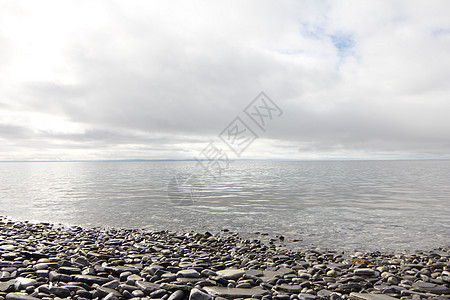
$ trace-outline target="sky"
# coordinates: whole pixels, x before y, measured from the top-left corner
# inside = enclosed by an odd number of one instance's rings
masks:
[[[138,1],[0,0],[0,160],[194,159],[201,158],[211,146],[232,159],[434,159],[450,158],[450,1],[381,0],[361,1]],[[237,154],[225,136],[236,117],[255,138]],[[275,111],[259,106],[260,116],[264,115],[265,127],[261,129],[244,109],[255,107],[262,91],[267,103],[280,110]]]

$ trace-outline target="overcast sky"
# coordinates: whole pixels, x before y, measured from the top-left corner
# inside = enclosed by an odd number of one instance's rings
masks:
[[[356,158],[382,159],[409,158],[450,158],[450,1],[143,1],[18,1],[0,0],[0,160],[129,159],[194,158],[213,140],[217,147],[229,150],[218,136],[238,115],[259,137],[241,153],[241,158],[341,159]],[[266,132],[256,126],[243,111],[262,90],[284,111],[267,122]],[[232,151],[229,158],[236,158]]]

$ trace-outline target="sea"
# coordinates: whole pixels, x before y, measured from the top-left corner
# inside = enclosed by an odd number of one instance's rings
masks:
[[[426,250],[450,246],[450,160],[380,161],[234,161],[225,166],[209,165],[196,161],[114,161],[62,162],[0,162],[0,215],[19,220],[99,227],[118,227],[186,232],[192,231],[217,233],[225,231],[236,232],[246,238],[261,238],[279,242],[295,248],[310,248],[375,251]]]

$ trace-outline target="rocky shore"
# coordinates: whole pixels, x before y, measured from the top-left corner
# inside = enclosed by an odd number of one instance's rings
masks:
[[[217,234],[203,233],[179,233],[163,231],[156,232],[133,229],[110,228],[106,229],[15,221],[0,216],[0,299],[122,299],[207,300],[242,299],[280,300],[311,299],[351,300],[428,299],[450,299],[450,249],[394,254],[375,252],[344,252],[328,250],[305,250],[293,251],[272,243],[265,244],[255,239],[247,240],[225,230]]]

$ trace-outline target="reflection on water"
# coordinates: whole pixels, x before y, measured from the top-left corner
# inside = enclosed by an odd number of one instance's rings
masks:
[[[194,162],[66,162],[44,163],[0,163],[0,214],[22,219],[59,222],[74,224],[152,228],[157,229],[215,231],[224,228],[245,233],[265,232],[302,240],[299,245],[311,246],[372,249],[429,248],[448,245],[450,238],[450,187],[448,180],[450,173],[450,161],[372,161],[306,162],[246,162],[235,162],[217,178],[201,176],[201,194],[192,205],[181,205],[167,197],[167,188],[171,179],[177,174],[195,174],[199,172]]]

